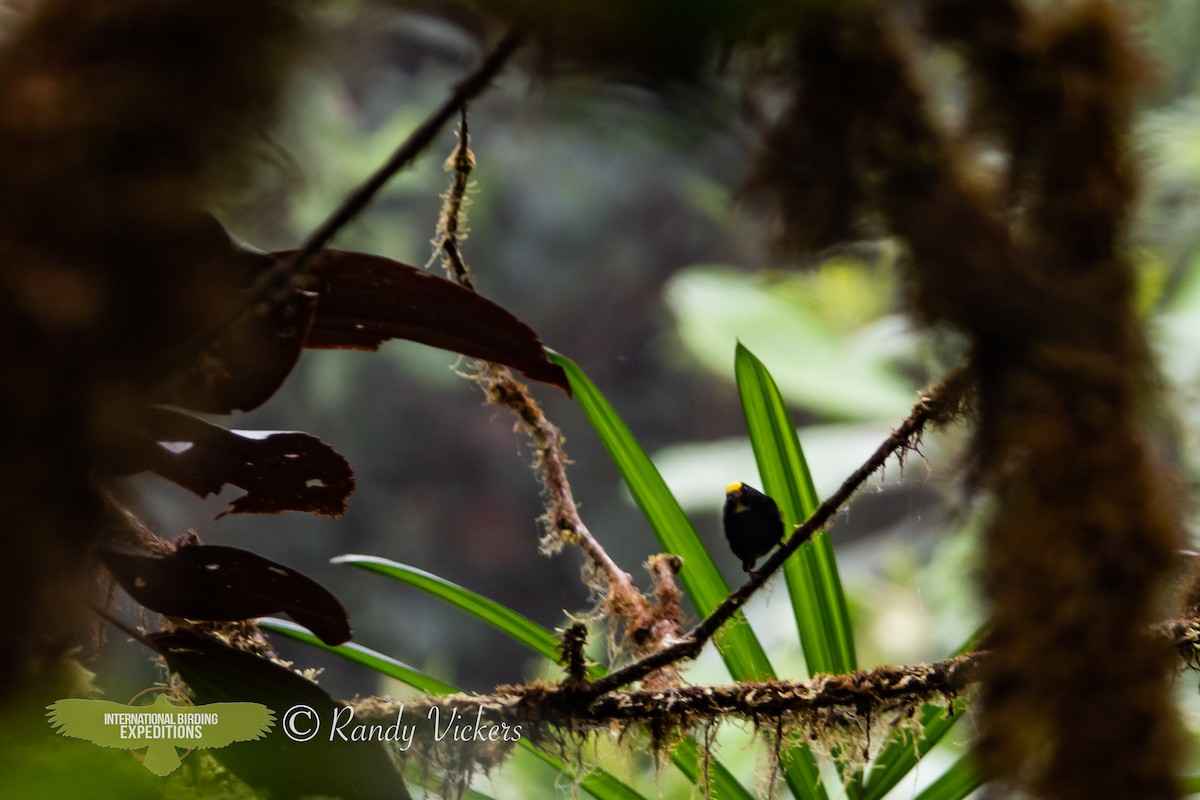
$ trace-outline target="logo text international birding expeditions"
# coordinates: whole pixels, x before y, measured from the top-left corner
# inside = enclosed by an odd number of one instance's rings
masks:
[[[165,777],[177,768],[182,758],[196,748],[222,748],[234,742],[260,739],[274,725],[274,712],[259,703],[225,702],[196,706],[181,692],[165,687],[154,687],[138,694],[128,704],[86,699],[64,699],[47,706],[49,722],[59,734],[89,741],[100,746],[132,750],[148,770]],[[148,705],[144,701],[151,693],[156,695]],[[144,756],[135,751],[146,747]],[[186,750],[180,756],[176,749]]]

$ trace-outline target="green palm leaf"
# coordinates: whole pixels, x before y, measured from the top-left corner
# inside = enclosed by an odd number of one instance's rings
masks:
[[[763,364],[739,342],[736,349],[735,374],[748,430],[765,492],[776,500],[789,530],[804,520],[817,508],[818,499],[798,437],[778,388]],[[845,674],[857,668],[851,624],[832,547],[826,535],[818,533],[785,563],[784,571],[804,654],[810,673]]]
[[[598,434],[663,548],[683,559],[684,567],[680,577],[685,590],[702,616],[711,613],[729,593],[729,587],[674,496],[649,458],[611,406],[595,386],[573,362],[553,352],[549,357],[566,371],[574,395]],[[738,614],[726,627],[718,649],[736,680],[765,680],[774,677],[774,672],[761,645],[742,615]]]
[[[735,374],[748,432],[756,460],[764,492],[776,500],[788,531],[812,515],[819,501],[796,430],[775,382],[763,364],[739,342],[735,353]],[[857,668],[851,624],[832,546],[824,532],[818,532],[784,563],[784,574],[804,656],[810,673],[845,674]],[[846,786],[853,798],[861,791],[861,774],[857,773]]]

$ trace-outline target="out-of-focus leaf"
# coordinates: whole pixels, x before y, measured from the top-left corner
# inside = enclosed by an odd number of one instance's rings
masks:
[[[986,779],[976,765],[973,755],[968,753],[953,764],[929,786],[917,796],[914,800],[962,800],[985,783]]]
[[[286,302],[276,304],[264,313],[249,313],[231,327],[229,331],[209,346],[189,368],[176,373],[150,396],[153,401],[207,413],[227,413],[257,408],[273,395],[294,367],[305,342],[316,310],[317,298],[313,293],[296,291]]]
[[[191,689],[198,704],[231,701],[258,702],[273,710],[280,723],[263,740],[230,745],[212,753],[224,766],[264,795],[289,798],[313,795],[339,797],[350,796],[364,800],[407,800],[411,796],[381,742],[344,741],[329,734],[336,711],[346,714],[348,706],[336,700],[316,684],[282,666],[188,630],[149,635],[148,641]],[[317,716],[303,714],[291,721],[294,732],[306,731],[319,721],[320,727],[310,741],[296,742],[284,732],[289,723],[288,709],[307,705]]]
[[[208,342],[200,354],[171,365],[166,377],[148,392],[150,401],[208,413],[227,413],[255,408],[272,396],[294,366],[303,347],[376,349],[385,339],[407,339],[513,367],[530,378],[568,389],[566,380],[560,369],[549,362],[536,332],[502,307],[471,291],[418,269],[380,256],[327,249],[311,260],[306,285],[244,314]],[[209,328],[220,323],[223,311],[232,314],[259,276],[296,252],[264,253],[235,240],[212,215],[199,214],[185,244],[190,260],[203,262],[195,286],[185,293],[190,300],[175,330],[159,332],[182,345],[196,337],[210,335]]]
[[[305,347],[375,350],[383,341],[394,338],[410,340],[513,367],[532,379],[569,389],[563,369],[551,363],[536,333],[510,312],[474,292],[415,267],[376,255],[326,249],[312,259],[306,288],[319,295],[315,319]],[[295,251],[282,251],[271,254],[278,259],[287,259]]]
[[[208,413],[228,413],[255,408],[272,396],[295,365],[307,337],[317,307],[317,295],[298,290],[279,303],[242,316],[206,346],[201,354],[173,366],[166,379],[148,393],[151,401]],[[172,332],[182,340],[204,334],[205,330],[219,321],[224,309],[230,314],[257,276],[274,264],[272,257],[236,242],[211,215],[198,215],[195,234],[186,242],[189,258],[200,258],[205,266],[196,271],[196,283],[190,290],[189,310],[203,310],[207,316],[195,320],[182,313],[181,330]]]
[[[901,419],[912,406],[915,389],[895,365],[914,353],[916,340],[907,321],[900,317],[885,317],[847,332],[825,317],[829,304],[814,300],[812,291],[788,293],[785,287],[767,286],[741,271],[726,267],[697,266],[675,273],[665,289],[665,300],[675,317],[679,334],[690,352],[714,374],[728,375],[728,343],[736,339],[746,343],[772,369],[787,400],[839,420]],[[888,292],[882,284],[877,291]]]
[[[276,513],[284,511],[305,511],[339,518],[355,485],[353,472],[345,458],[318,438],[301,432],[247,431],[228,430],[188,415],[165,409],[150,408],[143,412],[139,429],[131,433],[127,451],[119,455],[118,471],[150,470],[202,497],[219,492],[226,483],[245,489],[246,494],[234,500],[224,513]]]
[[[345,609],[332,593],[310,578],[294,570],[251,552],[227,546],[191,545],[181,547],[166,555],[149,554],[126,548],[105,547],[97,553],[117,581],[133,599],[150,610],[163,614],[196,620],[215,621],[243,620],[280,612],[288,614],[328,644],[338,644],[351,639],[351,630]]]

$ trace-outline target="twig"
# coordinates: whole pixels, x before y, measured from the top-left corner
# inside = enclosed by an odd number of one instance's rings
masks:
[[[551,687],[541,682],[506,688],[490,695],[453,695],[400,702],[382,698],[365,698],[356,702],[360,722],[394,720],[399,707],[406,709],[406,719],[426,719],[425,710],[436,706],[445,714],[457,710],[463,718],[474,718],[477,712],[492,723],[572,726],[574,730],[603,727],[612,722],[634,723],[661,720],[665,715],[686,725],[705,720],[719,721],[734,715],[752,720],[843,708],[859,714],[957,695],[976,681],[989,652],[976,651],[926,664],[878,667],[844,675],[820,675],[805,681],[746,682],[715,686],[687,686],[664,689],[611,692],[601,697],[580,691],[581,663],[573,667],[577,680]],[[1200,619],[1172,619],[1152,628],[1146,642],[1169,646],[1192,667],[1200,650]],[[92,611],[150,649],[157,649],[148,638],[94,604]],[[577,645],[570,660],[575,661],[581,651]],[[573,632],[581,647],[580,630]]]
[[[559,663],[566,668],[567,676],[563,686],[577,687],[585,685],[587,681],[587,661],[585,653],[585,649],[587,642],[587,626],[581,622],[575,622],[564,631],[561,638]]]
[[[100,511],[100,544],[121,544],[137,547],[150,553],[165,554],[173,552],[176,546],[155,534],[139,517],[117,500],[111,491],[93,479],[91,488],[99,501]]]
[[[593,683],[591,689],[596,696],[640,679],[651,672],[673,662],[698,655],[703,646],[785,562],[795,552],[831,519],[870,475],[879,469],[892,454],[914,446],[928,423],[944,421],[956,414],[968,389],[968,371],[966,367],[958,367],[921,397],[908,418],[881,444],[867,461],[851,474],[831,496],[821,503],[809,518],[797,526],[785,544],[775,552],[747,582],[728,596],[715,610],[692,629],[685,640],[650,655]]]
[[[858,711],[887,705],[896,701],[927,701],[938,695],[953,695],[966,689],[975,679],[978,666],[987,653],[970,653],[930,664],[910,666],[885,666],[848,675],[820,675],[803,682],[748,682],[716,687],[688,686],[664,692],[642,691],[610,694],[597,700],[589,710],[596,721],[601,723],[613,720],[634,721],[649,718],[666,707],[673,714],[717,720],[736,714],[751,719],[757,716],[771,716],[835,707],[849,707]]]
[[[474,70],[457,83],[449,97],[427,117],[374,173],[354,190],[328,218],[310,234],[290,258],[275,264],[260,275],[230,312],[216,324],[191,339],[173,355],[172,363],[196,357],[240,320],[261,304],[270,305],[287,296],[304,272],[310,260],[331,241],[338,232],[364,210],[388,181],[413,161],[430,144],[448,120],[486,88],[524,41],[527,30],[525,24],[517,24],[505,35]]]
[[[640,627],[630,630],[628,634],[634,645],[633,650],[634,654],[644,654],[656,651],[683,640],[685,615],[682,606],[684,594],[677,582],[678,575],[684,566],[681,558],[671,554],[659,554],[650,557],[644,565],[652,578],[652,614],[648,619],[640,620]],[[643,689],[658,689],[678,686],[682,682],[676,666],[672,664],[645,676],[641,683]]]
[[[655,632],[654,639],[663,642],[678,641],[682,635],[685,616],[682,606],[683,593],[678,584],[677,578],[683,567],[682,559],[672,554],[659,554],[650,557],[644,565],[652,578],[654,603],[658,610],[656,626],[661,626],[661,630]]]
[[[476,378],[490,403],[507,407],[518,417],[525,431],[535,444],[538,454],[537,466],[547,502],[546,523],[548,532],[542,543],[543,550],[553,552],[567,543],[575,544],[584,554],[590,569],[589,584],[603,595],[605,604],[612,617],[627,623],[626,640],[634,644],[636,654],[650,652],[664,643],[645,633],[655,630],[656,609],[637,589],[629,573],[622,570],[590,532],[579,515],[566,472],[567,459],[559,429],[548,419],[526,385],[519,381],[507,367],[488,362],[477,362]],[[443,197],[443,206],[434,240],[435,255],[441,253],[444,268],[450,279],[475,292],[475,286],[459,245],[465,229],[465,211],[471,172],[476,163],[471,151],[467,116],[464,108],[459,129],[459,141],[445,164],[454,173],[451,187]]]
[[[94,604],[89,604],[93,613],[115,627],[127,636],[152,650],[158,653],[158,649],[146,635],[128,625],[118,618],[111,614],[106,609]]]
[[[432,243],[435,251],[431,259],[435,259],[439,253],[443,255],[445,265],[455,281],[465,288],[475,291],[475,285],[461,252],[460,241],[466,238],[465,222],[466,208],[469,203],[468,190],[470,186],[470,175],[475,165],[474,156],[469,146],[470,141],[467,108],[465,103],[460,112],[459,133],[459,142],[446,162],[445,168],[453,172],[452,187],[443,195],[444,207],[438,223],[436,236]]]
[[[485,89],[524,41],[526,30],[524,25],[517,25],[492,49],[476,69],[456,84],[453,92],[408,138],[374,174],[351,194],[335,212],[311,234],[291,258],[270,271],[257,281],[251,292],[251,299],[259,291],[269,298],[271,290],[289,286],[292,279],[301,274],[307,262],[329,242],[337,232],[362,211],[389,180],[418,156],[431,142],[448,120]]]

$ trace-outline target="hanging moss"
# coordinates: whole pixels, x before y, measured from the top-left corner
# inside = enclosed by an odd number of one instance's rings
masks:
[[[985,676],[982,756],[992,772],[1044,797],[1173,797],[1178,744],[1168,694],[1169,662],[1145,635],[1154,600],[1180,536],[1179,513],[1166,471],[1152,460],[1143,443],[1151,362],[1133,308],[1134,275],[1122,243],[1136,182],[1126,143],[1131,103],[1144,74],[1141,60],[1127,38],[1128,25],[1109,2],[1089,1],[1038,13],[1011,2],[982,3],[930,2],[929,30],[961,52],[970,72],[978,121],[974,130],[1004,152],[1006,167],[998,177],[974,168],[963,140],[943,129],[927,110],[927,96],[901,37],[886,16],[870,10],[848,11],[824,33],[832,54],[817,75],[799,79],[797,111],[803,109],[804,85],[836,78],[846,95],[839,120],[858,193],[912,250],[908,277],[914,310],[928,321],[956,326],[972,338],[977,424],[972,465],[976,485],[993,497],[994,513],[986,535],[983,581],[994,621],[987,645],[995,651]],[[775,139],[807,122],[793,115],[776,127]],[[802,208],[786,191],[775,186],[783,210]]]

